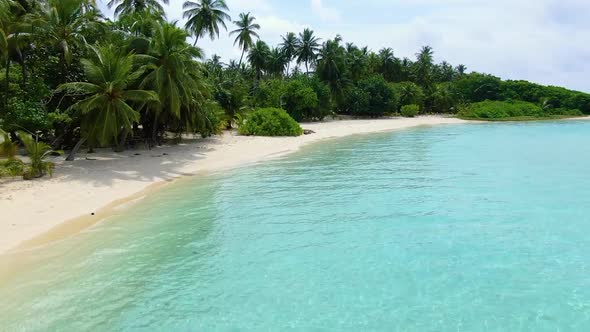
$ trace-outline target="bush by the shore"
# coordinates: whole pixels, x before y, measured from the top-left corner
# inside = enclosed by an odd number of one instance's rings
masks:
[[[276,108],[261,108],[249,114],[243,119],[241,119],[238,129],[239,134],[251,136],[299,136],[303,134],[303,130],[301,127],[285,110]]]
[[[403,105],[400,112],[403,117],[414,117],[419,113],[420,107],[420,106],[413,104],[409,105]]]
[[[537,119],[581,116],[584,114],[580,111],[575,109],[553,109],[549,108],[545,109],[533,103],[521,101],[493,101],[488,100],[464,106],[459,110],[458,114],[459,118],[470,119],[497,120],[502,120]]]

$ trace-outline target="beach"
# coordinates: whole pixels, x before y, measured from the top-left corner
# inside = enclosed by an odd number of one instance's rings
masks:
[[[253,137],[239,136],[234,132],[228,132],[211,138],[188,140],[179,145],[158,147],[150,150],[145,149],[129,150],[118,154],[106,149],[93,154],[80,153],[75,162],[64,162],[62,157],[57,160],[54,176],[32,181],[16,181],[0,183],[0,207],[3,217],[0,221],[0,254],[16,250],[44,235],[61,227],[59,234],[72,233],[100,221],[109,210],[125,207],[144,196],[148,190],[154,190],[179,178],[221,171],[279,157],[297,150],[306,145],[326,139],[354,135],[397,130],[414,127],[465,123],[466,121],[454,118],[435,116],[412,118],[395,118],[368,120],[337,120],[303,124],[302,127],[316,133],[297,137]],[[67,224],[77,218],[85,218],[83,223]]]

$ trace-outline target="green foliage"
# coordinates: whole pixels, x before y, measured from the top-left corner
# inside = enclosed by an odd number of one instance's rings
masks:
[[[409,105],[405,105],[401,107],[401,111],[400,112],[402,116],[407,117],[414,117],[418,114],[420,110],[420,106],[418,105],[413,104]]]
[[[85,96],[85,98],[72,106],[79,114],[82,119],[82,135],[92,143],[98,143],[104,145],[114,142],[118,143],[119,134],[124,130],[130,130],[135,122],[139,121],[140,116],[136,109],[129,105],[129,102],[143,103],[158,100],[157,96],[153,91],[137,90],[129,89],[129,85],[137,79],[142,72],[133,70],[134,56],[122,53],[112,45],[95,48],[95,56],[92,60],[88,59],[83,60],[88,82],[67,83],[60,86],[58,91],[64,91]]]
[[[399,83],[395,83],[391,85],[396,95],[399,99],[399,106],[406,105],[415,104],[420,106],[424,105],[425,94],[421,87],[416,84],[412,82],[403,82]]]
[[[268,79],[270,80],[265,80],[260,83],[254,94],[254,106],[264,108],[270,107],[279,108],[283,108],[284,100],[284,96],[287,90],[287,81],[280,79]]]
[[[15,177],[23,175],[25,170],[25,163],[18,159],[10,159],[5,161],[0,161],[0,178],[5,177]]]
[[[293,80],[288,86],[285,95],[285,106],[291,116],[298,121],[314,119],[314,111],[318,109],[319,101],[317,95],[313,89],[300,80]]]
[[[16,155],[17,151],[18,144],[12,142],[9,136],[6,132],[1,129],[0,130],[0,157],[5,157],[9,159],[10,160],[14,159],[15,155]]]
[[[551,115],[549,114],[544,114],[542,108],[529,102],[517,101],[509,101],[505,102],[501,101],[484,101],[465,106],[459,111],[458,116],[467,119],[487,119],[487,120],[523,117],[541,117]]]
[[[501,85],[502,83],[500,79],[491,75],[476,73],[471,73],[460,77],[453,85],[453,93],[459,97],[460,101],[469,103],[474,102],[478,102],[486,100],[500,100],[502,89]]]
[[[213,40],[215,37],[219,38],[220,26],[227,30],[225,21],[231,19],[227,12],[229,9],[224,0],[200,0],[199,2],[185,1],[183,6],[185,10],[183,16],[183,17],[188,19],[185,26],[187,30],[191,31],[196,40],[207,35]]]
[[[453,113],[456,101],[455,96],[452,90],[450,83],[442,83],[436,85],[430,95],[429,100],[430,112],[439,113]]]
[[[225,112],[225,121],[231,129],[231,124],[236,118],[236,117],[244,107],[248,98],[249,87],[242,78],[233,75],[230,77],[220,77],[218,82],[215,82],[215,87],[213,93],[213,97]],[[264,101],[268,100],[261,96],[260,99]],[[267,91],[266,89],[262,91]]]
[[[262,108],[264,109],[259,109],[247,115],[239,125],[239,134],[244,135],[269,136],[299,136],[303,134],[303,131],[299,124],[284,110],[276,108]]]
[[[544,86],[524,81],[506,81],[502,83],[502,98],[507,99],[516,99],[536,103],[543,103],[546,107],[556,109],[560,108],[569,109],[577,109],[586,114],[590,114],[590,95],[585,93],[565,89],[560,87]]]
[[[8,104],[8,110],[5,116],[4,120],[6,124],[5,126],[8,131],[15,131],[24,128],[30,131],[45,131],[50,129],[51,125],[44,107],[41,103],[30,100],[24,100],[16,98],[10,98]]]
[[[319,100],[317,94],[311,86],[309,80],[301,76],[300,78],[292,80],[287,85],[283,100],[284,100],[284,106],[288,113],[297,121],[310,120],[322,120],[325,115],[319,107]]]
[[[34,138],[30,135],[21,131],[18,134],[26,150],[31,163],[29,168],[24,172],[23,177],[27,180],[44,176],[46,174],[52,175],[54,164],[50,162],[45,161],[46,157],[54,153],[63,153],[60,151],[54,151],[49,145]]]
[[[367,79],[359,81],[357,87],[353,89],[349,96],[350,112],[352,115],[361,116],[377,117],[397,111],[397,99],[394,90],[382,76],[378,75]]]

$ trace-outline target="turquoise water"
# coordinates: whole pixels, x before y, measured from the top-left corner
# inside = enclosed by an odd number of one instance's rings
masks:
[[[132,208],[72,238],[36,251],[37,264],[0,285],[0,331],[508,331],[590,331],[590,122],[573,122],[478,124],[432,127],[328,141],[282,159],[213,176],[186,180],[155,193]]]

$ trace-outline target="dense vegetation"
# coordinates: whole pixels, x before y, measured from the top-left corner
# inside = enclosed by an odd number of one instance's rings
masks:
[[[522,81],[504,81],[494,76],[473,72],[468,74],[466,66],[434,62],[433,51],[428,45],[419,50],[414,59],[396,57],[391,47],[375,51],[343,41],[340,35],[328,40],[320,40],[311,29],[284,34],[280,45],[270,45],[259,39],[260,26],[252,13],[242,13],[232,18],[224,0],[189,0],[184,5],[187,22],[183,27],[166,19],[163,7],[167,0],[134,1],[111,0],[107,3],[115,9],[115,19],[106,18],[98,9],[94,0],[0,0],[0,87],[0,127],[10,134],[10,139],[24,143],[15,132],[22,130],[32,133],[36,140],[47,143],[51,149],[73,149],[111,146],[119,151],[142,141],[158,145],[167,137],[189,133],[208,136],[235,125],[237,119],[248,118],[248,113],[260,108],[284,108],[296,121],[317,121],[334,114],[374,117],[402,113],[407,116],[429,113],[456,113],[467,118],[500,119],[526,117],[567,116],[590,113],[590,95],[557,87],[549,87]],[[204,38],[214,39],[228,32],[242,51],[240,58],[224,63],[215,55],[206,61],[197,43]]]
[[[276,108],[261,108],[249,113],[246,118],[238,122],[238,132],[243,135],[266,136],[299,136],[303,134],[303,130],[297,122],[284,110]]]

